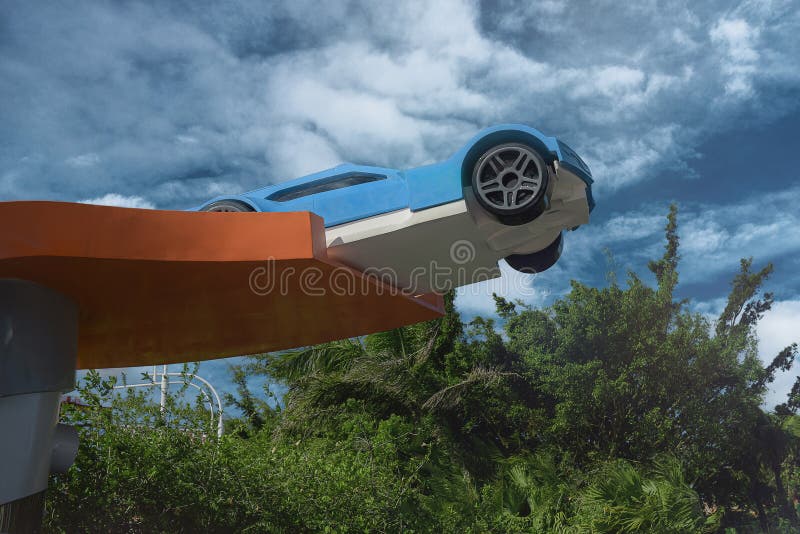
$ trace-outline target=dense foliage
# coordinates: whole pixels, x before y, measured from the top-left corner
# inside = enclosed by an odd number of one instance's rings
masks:
[[[172,398],[164,413],[140,394],[113,397],[110,382],[93,373],[81,384],[80,394],[89,407],[66,409],[64,417],[81,426],[82,446],[76,465],[64,476],[54,478],[48,498],[47,525],[52,531],[177,532],[400,532],[794,532],[799,527],[795,507],[800,489],[800,381],[773,414],[763,410],[764,393],[777,371],[791,367],[798,345],[787,347],[766,367],[756,356],[755,324],[771,306],[773,296],[760,290],[772,266],[755,271],[751,260],[743,260],[722,315],[714,322],[688,309],[687,302],[675,299],[679,247],[674,207],[667,218],[665,255],[648,266],[655,277],[655,288],[630,272],[625,287],[592,288],[573,281],[570,293],[546,309],[534,309],[496,297],[498,321],[479,318],[464,325],[448,298],[446,316],[440,320],[291,352],[258,356],[231,370],[239,392],[227,400],[244,415],[228,424],[226,436],[218,440],[201,406],[182,406]],[[247,378],[263,375],[289,388],[278,404],[266,402],[270,392],[252,392]]]

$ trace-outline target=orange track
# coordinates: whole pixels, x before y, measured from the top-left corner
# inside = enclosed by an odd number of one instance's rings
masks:
[[[291,348],[378,331],[435,318],[444,313],[441,296],[407,297],[327,258],[323,222],[312,213],[209,213],[131,209],[56,202],[0,202],[0,278],[20,278],[43,284],[73,298],[80,306],[78,368],[101,368],[183,362]],[[251,290],[251,279],[257,283],[257,291]],[[266,291],[271,280],[276,287]]]

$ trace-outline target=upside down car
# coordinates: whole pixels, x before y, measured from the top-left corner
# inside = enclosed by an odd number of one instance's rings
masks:
[[[541,273],[556,263],[562,252],[564,230],[573,230],[587,222],[594,205],[591,187],[593,181],[589,167],[565,142],[523,125],[508,124],[484,129],[445,162],[404,170],[348,164],[237,195],[225,195],[213,199],[194,210],[217,212],[267,212],[312,211],[324,219],[329,257],[360,270],[377,272],[395,286],[416,293],[444,290],[500,275],[497,263],[503,258],[514,270]]]

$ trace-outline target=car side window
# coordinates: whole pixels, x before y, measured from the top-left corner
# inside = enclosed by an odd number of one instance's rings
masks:
[[[385,175],[362,173],[350,173],[350,174],[327,178],[301,185],[288,188],[271,194],[266,199],[271,201],[284,202],[320,193],[387,179]]]

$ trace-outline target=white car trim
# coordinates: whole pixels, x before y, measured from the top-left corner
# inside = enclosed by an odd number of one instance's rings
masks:
[[[470,187],[464,189],[464,199],[419,211],[404,209],[328,228],[325,233],[329,257],[363,271],[380,272],[382,277],[392,277],[388,281],[397,287],[416,294],[431,291],[445,291],[451,288],[499,276],[498,260],[512,254],[526,254],[541,250],[553,242],[559,232],[588,222],[588,207],[584,181],[562,168],[557,168],[548,210],[527,225],[508,226],[501,223],[478,204]]]

